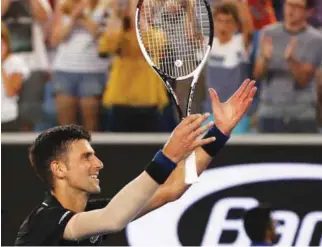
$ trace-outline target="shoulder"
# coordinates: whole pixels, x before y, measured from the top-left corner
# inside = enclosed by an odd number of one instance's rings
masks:
[[[62,239],[65,228],[68,222],[74,214],[73,212],[68,210],[61,207],[49,207],[42,205],[33,210],[23,223],[20,228],[16,238],[15,245],[50,245],[59,243]]]
[[[306,31],[305,34],[308,36],[310,36],[310,38],[315,39],[318,41],[322,42],[322,32],[310,26],[309,26]]]
[[[269,34],[274,33],[284,32],[283,24],[279,22],[276,22],[278,23],[274,23],[266,26],[262,29],[262,32],[267,33]]]

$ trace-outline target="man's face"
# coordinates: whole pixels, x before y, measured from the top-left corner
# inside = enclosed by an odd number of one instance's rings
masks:
[[[307,18],[309,13],[308,14],[308,10],[306,7],[306,0],[285,0],[284,7],[284,20],[286,24],[291,25],[296,25],[301,24],[306,21]]]
[[[69,186],[75,189],[92,194],[100,193],[99,179],[98,178],[99,172],[103,167],[102,162],[97,158],[93,149],[90,144],[87,140],[79,140],[70,144],[67,153],[67,169],[64,178],[67,182]]]
[[[214,30],[217,37],[221,40],[230,40],[234,34],[238,29],[238,28],[237,24],[232,15],[228,14],[218,13],[214,18]]]

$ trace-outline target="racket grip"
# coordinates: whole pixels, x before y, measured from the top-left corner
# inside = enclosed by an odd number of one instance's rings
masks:
[[[185,183],[188,184],[193,184],[199,181],[198,172],[197,174],[196,159],[196,155],[194,151],[188,156],[188,157],[185,161]]]

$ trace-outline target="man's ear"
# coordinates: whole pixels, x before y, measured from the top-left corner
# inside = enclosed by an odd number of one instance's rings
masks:
[[[64,178],[67,171],[67,169],[66,165],[62,162],[56,161],[52,161],[50,165],[50,168],[54,177],[56,177],[60,179]]]

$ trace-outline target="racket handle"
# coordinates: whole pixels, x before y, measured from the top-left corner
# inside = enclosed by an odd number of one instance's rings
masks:
[[[198,172],[197,174],[196,159],[196,155],[194,151],[188,156],[188,157],[185,161],[185,183],[188,184],[193,184],[199,181]]]

